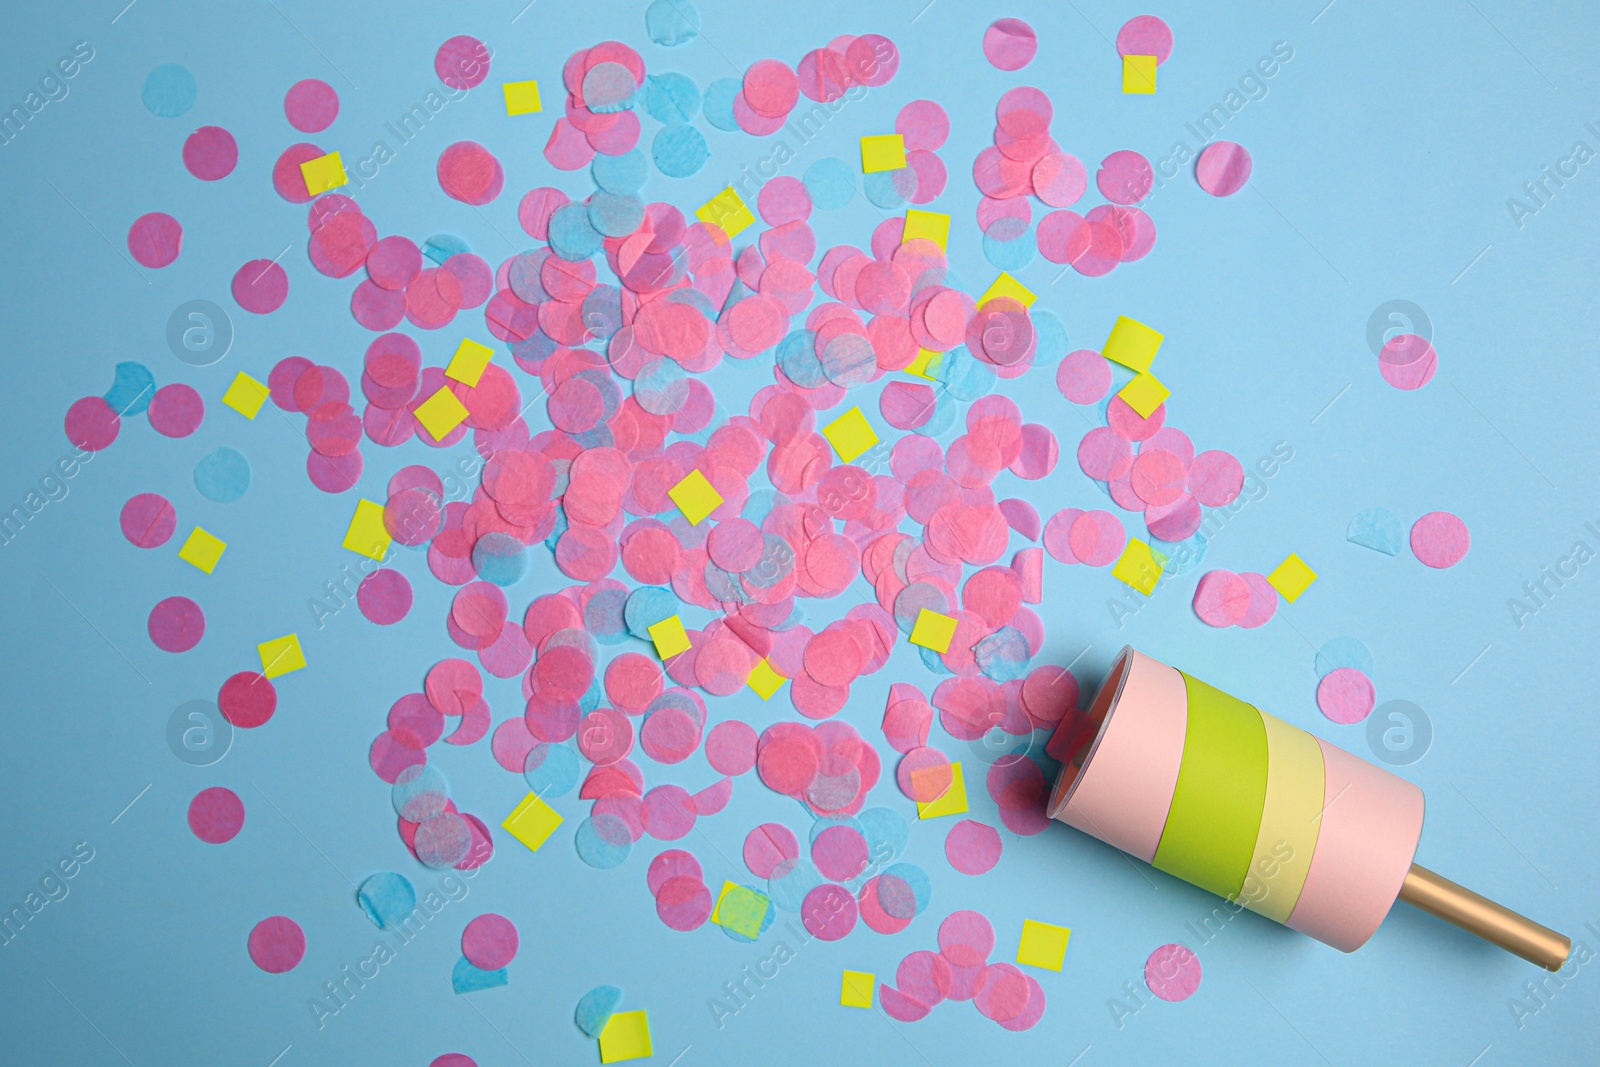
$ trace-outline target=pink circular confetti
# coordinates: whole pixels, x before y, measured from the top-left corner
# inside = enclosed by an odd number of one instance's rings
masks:
[[[276,709],[277,696],[274,684],[262,674],[251,671],[243,671],[230,676],[221,686],[217,699],[219,710],[232,725],[244,729],[255,728],[270,720]]]
[[[238,146],[232,134],[224,128],[216,126],[205,126],[196,130],[187,138],[183,147],[183,159],[185,166],[194,177],[204,181],[215,181],[230,175],[235,168],[238,160]]]
[[[256,314],[267,314],[275,311],[282,306],[288,296],[289,282],[287,274],[282,266],[270,259],[257,259],[245,263],[233,277],[231,289],[235,299],[243,309]]]
[[[483,970],[497,970],[508,966],[517,955],[519,944],[519,936],[515,925],[501,914],[486,913],[471,920],[463,930],[461,941],[462,954],[474,966]]]
[[[504,171],[498,159],[483,145],[470,141],[461,141],[448,146],[440,155],[437,166],[437,175],[441,188],[452,198],[474,206],[485,206],[497,197],[504,188]]]
[[[1202,980],[1202,967],[1194,952],[1182,944],[1172,943],[1159,947],[1150,954],[1145,965],[1145,981],[1152,994],[1165,1001],[1176,1002],[1186,1000],[1196,992]]]
[[[291,125],[300,132],[313,133],[320,132],[332,124],[339,111],[339,99],[336,91],[327,83],[318,79],[305,79],[294,84],[287,93],[284,100],[285,115]]]
[[[409,580],[399,571],[387,568],[374,570],[362,580],[357,589],[357,600],[360,611],[367,619],[379,625],[393,625],[406,617],[413,603],[413,591]]]
[[[966,875],[981,875],[992,869],[999,861],[1002,849],[1001,837],[993,827],[969,819],[957,823],[947,835],[944,848],[947,859],[956,870]]]
[[[1243,628],[1252,629],[1263,625],[1275,615],[1278,605],[1278,593],[1263,574],[1252,572],[1246,572],[1240,575],[1249,587],[1251,597],[1249,607],[1237,625]]]
[[[120,430],[120,416],[102,396],[83,397],[72,404],[65,417],[64,428],[68,440],[77,447],[90,451],[100,451],[114,442]]]
[[[811,844],[811,857],[819,872],[831,881],[847,882],[863,873],[869,862],[868,844],[862,833],[851,826],[839,825],[825,828]]]
[[[435,54],[434,67],[436,74],[445,85],[453,89],[468,90],[475,88],[487,79],[490,69],[490,53],[485,44],[476,38],[468,35],[459,35],[446,40]]]
[[[1035,194],[1047,205],[1057,208],[1068,208],[1081,198],[1087,186],[1086,170],[1079,158],[1064,152],[1046,152],[1033,166],[1031,178]]]
[[[295,968],[304,957],[306,946],[304,931],[293,919],[279,915],[262,920],[252,929],[248,941],[248,951],[253,962],[265,972],[275,974],[285,973]]]
[[[1236,143],[1225,141],[1216,141],[1206,147],[1199,155],[1195,171],[1197,181],[1203,190],[1215,197],[1231,196],[1242,188],[1248,180],[1252,169],[1252,160],[1248,151]]]
[[[1190,465],[1188,479],[1188,490],[1200,504],[1209,507],[1221,507],[1230,504],[1238,497],[1243,485],[1243,468],[1239,461],[1227,451],[1212,450],[1198,454]]]
[[[940,925],[937,936],[941,954],[956,968],[968,968],[984,965],[995,946],[995,933],[989,920],[979,912],[968,910],[952,912]]]
[[[678,876],[667,879],[656,892],[656,905],[658,917],[670,928],[682,932],[694,930],[704,924],[713,910],[714,900],[708,887],[698,877]]]
[[[1159,17],[1151,15],[1140,15],[1129,20],[1119,31],[1115,44],[1120,55],[1155,56],[1158,66],[1169,58],[1174,42],[1173,34],[1169,26]]]
[[[1399,334],[1387,341],[1380,352],[1379,359],[1380,372],[1386,381],[1396,388],[1409,391],[1420,388],[1431,381],[1437,369],[1437,352],[1427,339],[1415,334]]]
[[[647,870],[647,884],[652,896],[659,894],[662,886],[669,880],[675,877],[688,877],[698,881],[702,880],[703,873],[701,865],[691,853],[680,849],[668,849],[657,855],[651,862]]]
[[[182,227],[176,219],[165,213],[153,212],[144,215],[135,220],[128,232],[127,245],[129,252],[140,265],[154,269],[164,267],[175,261],[180,255],[183,233]]]
[[[1239,575],[1227,570],[1213,570],[1203,575],[1197,585],[1193,600],[1194,611],[1204,622],[1214,627],[1234,626],[1244,618],[1251,605],[1252,596],[1249,585]]]
[[[154,493],[140,493],[129,499],[122,508],[120,515],[121,530],[130,543],[141,548],[155,548],[166,543],[175,531],[177,518],[175,508],[164,496]]]
[[[858,905],[854,896],[844,886],[828,883],[813,888],[805,897],[801,905],[802,920],[806,929],[821,941],[837,941],[848,935],[855,926],[859,915]]]
[[[245,818],[245,810],[241,800],[232,790],[218,786],[203,790],[192,799],[187,812],[188,825],[197,838],[209,844],[220,844],[232,840],[242,828]]]
[[[750,831],[745,839],[743,847],[743,861],[757,878],[770,879],[780,864],[795,860],[799,854],[799,845],[794,833],[779,823],[764,823]]]
[[[1096,178],[1098,188],[1106,198],[1116,204],[1134,204],[1144,199],[1149,193],[1153,184],[1153,169],[1146,157],[1136,151],[1122,150],[1111,154],[1104,159]]]
[[[152,396],[146,412],[153,428],[163,435],[172,438],[181,438],[189,436],[200,426],[204,415],[204,403],[199,393],[190,386],[180,383],[173,383],[158,389]]]
[[[205,632],[205,619],[201,608],[194,601],[182,596],[173,596],[161,601],[151,610],[147,624],[147,631],[153,643],[164,651],[175,653],[187,652],[198,644]]]
[[[1366,674],[1353,667],[1340,667],[1330,672],[1321,679],[1317,689],[1317,706],[1327,718],[1337,723],[1348,724],[1362,721],[1369,715],[1375,705],[1375,692],[1373,684]]]
[[[986,29],[983,39],[983,50],[986,58],[996,68],[1005,71],[1015,71],[1024,67],[1034,58],[1039,44],[1035,32],[1029,24],[1017,18],[1003,18],[994,22]]]
[[[1452,567],[1464,558],[1470,548],[1470,534],[1464,522],[1457,516],[1449,512],[1438,511],[1425,514],[1415,522],[1410,532],[1410,546],[1417,559],[1429,567],[1440,569]]]

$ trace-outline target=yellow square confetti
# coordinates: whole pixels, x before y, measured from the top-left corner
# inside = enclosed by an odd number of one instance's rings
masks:
[[[477,386],[482,375],[494,355],[494,350],[469,338],[462,340],[445,371],[447,377],[471,387]]]
[[[1157,70],[1158,62],[1157,57],[1149,55],[1124,55],[1123,60],[1122,90],[1123,94],[1153,94],[1156,90]]]
[[[1268,582],[1292,604],[1317,578],[1316,573],[1295,554],[1291,553],[1268,577]]]
[[[968,803],[961,762],[951,762],[952,782],[944,794],[932,801],[917,803],[919,819],[929,819],[954,814],[960,814],[968,811]]]
[[[770,698],[788,679],[774,669],[766,659],[762,659],[752,670],[747,683],[763,700]]]
[[[847,411],[826,426],[822,432],[845,464],[850,463],[878,443],[879,439],[858,405]]]
[[[903,169],[906,165],[906,153],[903,136],[899,134],[861,137],[860,141],[863,173],[871,173]]]
[[[752,940],[758,937],[771,906],[770,900],[766,895],[729,881],[725,881],[710,921]]]
[[[668,495],[680,509],[691,525],[697,525],[725,501],[699,469],[693,469],[676,485],[668,491]]]
[[[720,227],[729,238],[733,237],[754,223],[754,217],[734,188],[729,186],[697,211],[695,216],[701,221]]]
[[[506,108],[508,116],[516,116],[543,111],[538,84],[534,79],[525,81],[502,83]]]
[[[1070,934],[1069,928],[1032,920],[1025,920],[1016,957],[1017,963],[1060,972],[1062,968]]]
[[[343,547],[382,562],[386,556],[392,540],[385,524],[385,509],[383,505],[363,499],[358,503],[343,541]]]
[[[306,664],[297,636],[292,633],[283,637],[259,644],[258,651],[262,665],[262,673],[270,679],[304,668]]]
[[[842,977],[840,1002],[842,1006],[870,1009],[873,1004],[875,977],[874,973],[845,970]]]
[[[602,1064],[606,1064],[653,1056],[647,1014],[643,1009],[635,1011],[614,1013],[609,1019],[599,1038]]]
[[[536,793],[530,792],[502,822],[502,827],[516,839],[532,851],[537,851],[548,838],[564,821],[562,816],[542,800]]]
[[[1112,568],[1113,576],[1132,588],[1147,596],[1151,595],[1161,575],[1161,567],[1166,558],[1162,553],[1156,552],[1145,542],[1137,538],[1130,538],[1121,556]]]
[[[648,631],[662,660],[666,660],[688,650],[691,645],[679,615],[674,615],[649,627]]]
[[[991,286],[977,301],[977,306],[980,307],[992,298],[1005,297],[1017,300],[1025,307],[1030,307],[1036,298],[1035,294],[1006,272],[1002,271]]]
[[[225,542],[197,526],[192,532],[179,552],[179,557],[207,574],[211,573],[227,547]]]
[[[903,243],[916,239],[925,239],[933,241],[942,249],[946,249],[950,220],[950,215],[913,209],[908,209],[906,213],[902,239]]]
[[[942,361],[943,353],[933,351],[920,347],[917,357],[904,369],[905,373],[923,378],[929,381],[939,381],[933,373]]]
[[[448,386],[443,386],[427,400],[418,406],[413,413],[435,441],[441,441],[468,417],[469,412]]]
[[[335,151],[323,156],[303,162],[300,167],[308,193],[314,197],[346,184],[348,179],[339,154]]]
[[[923,607],[920,612],[909,638],[910,642],[942,654],[948,651],[957,625],[956,619]]]
[[[270,394],[270,387],[241,371],[235,377],[222,398],[223,404],[233,409],[252,421]]]
[[[1148,418],[1170,396],[1170,391],[1157,379],[1146,371],[1136,376],[1121,389],[1117,395],[1143,418]]]
[[[1119,316],[1101,354],[1105,358],[1137,372],[1148,371],[1164,339],[1164,335],[1137,321],[1125,316]]]

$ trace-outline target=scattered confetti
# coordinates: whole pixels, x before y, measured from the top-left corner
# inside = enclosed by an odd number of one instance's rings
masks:
[[[1440,511],[1425,514],[1412,525],[1409,539],[1411,550],[1418,560],[1431,568],[1442,569],[1454,566],[1464,558],[1470,548],[1470,534],[1464,522],[1454,514]]]
[[[1153,951],[1147,959],[1144,972],[1146,985],[1155,996],[1167,1002],[1180,1002],[1194,995],[1200,985],[1202,974],[1201,964],[1194,952],[1182,944],[1165,944]]]

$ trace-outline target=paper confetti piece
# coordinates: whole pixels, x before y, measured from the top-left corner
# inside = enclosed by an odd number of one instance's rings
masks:
[[[720,227],[729,238],[734,237],[755,222],[754,216],[733,187],[729,186],[721,193],[711,199],[696,212],[696,217],[701,221]]]
[[[768,660],[763,657],[751,671],[747,684],[764,700],[769,699],[788,679],[773,668]]]
[[[613,1014],[620,1005],[624,995],[623,989],[613,985],[601,985],[590,990],[581,997],[574,1011],[574,1020],[577,1026],[592,1038],[599,1038]]]
[[[1424,515],[1416,521],[1410,532],[1409,541],[1413,553],[1419,561],[1432,568],[1443,569],[1453,566],[1464,558],[1470,546],[1470,534],[1466,525],[1458,516],[1448,512],[1436,511]]]
[[[509,975],[505,968],[487,970],[476,967],[464,956],[459,958],[453,969],[452,976],[452,986],[455,993],[462,994],[508,985]]]
[[[252,421],[270,394],[270,387],[241,371],[235,377],[222,398],[223,404],[238,412]]]
[[[844,970],[842,976],[840,1002],[841,1006],[869,1009],[873,1006],[873,992],[875,984],[875,973]]]
[[[771,905],[770,899],[764,895],[730,881],[725,881],[712,914],[710,921],[752,940],[759,936]]]
[[[1366,509],[1357,514],[1350,522],[1347,528],[1347,541],[1390,556],[1398,556],[1405,542],[1405,533],[1402,523],[1393,512],[1381,507]]]
[[[1161,575],[1162,565],[1166,557],[1154,552],[1147,543],[1137,538],[1130,538],[1121,555],[1112,568],[1112,575],[1125,584],[1147,596],[1151,595]]]
[[[848,465],[878,443],[879,439],[858,405],[845,412],[823,429],[823,434],[832,445],[842,461]]]
[[[957,626],[957,620],[928,608],[921,608],[909,638],[910,642],[941,654],[948,651]]]
[[[1061,972],[1070,934],[1069,928],[1033,920],[1024,920],[1022,932],[1016,957],[1016,963]]]
[[[1190,997],[1197,991],[1202,979],[1202,967],[1196,954],[1186,946],[1178,943],[1171,943],[1155,949],[1147,959],[1144,971],[1146,985],[1155,996],[1167,1002],[1180,1002]]]
[[[338,151],[334,151],[326,155],[308,160],[300,164],[300,169],[308,194],[313,197],[345,185],[348,179]]]
[[[915,239],[924,239],[933,241],[942,249],[946,249],[950,224],[950,215],[914,209],[907,209],[902,237],[902,244]]]
[[[512,117],[543,111],[538,83],[535,79],[526,81],[502,83],[507,115]]]
[[[644,1010],[612,1014],[599,1039],[602,1064],[608,1064],[633,1059],[653,1056],[647,1014]]]
[[[367,878],[360,886],[357,896],[358,903],[370,920],[380,929],[391,929],[399,927],[404,920],[411,916],[416,907],[416,893],[413,884],[404,876],[396,872],[380,872]]]
[[[911,363],[904,368],[905,373],[923,378],[929,381],[938,381],[934,374],[942,359],[943,353],[933,351],[920,347],[918,354]]]
[[[907,166],[904,139],[899,133],[890,135],[866,136],[860,139],[861,155],[863,172],[868,174],[902,169]]]
[[[441,441],[466,419],[470,413],[448,386],[443,386],[428,399],[414,409],[415,416],[435,441]]]
[[[262,665],[262,672],[266,678],[271,679],[304,668],[306,663],[296,634],[291,633],[283,637],[259,644],[258,652]]]
[[[1164,335],[1137,321],[1125,316],[1119,316],[1101,353],[1103,357],[1137,372],[1147,372],[1151,365],[1164,339]]]
[[[1287,600],[1292,603],[1317,579],[1316,573],[1295,554],[1291,553],[1268,577],[1269,583]]]
[[[691,645],[680,617],[675,615],[648,627],[648,631],[661,659],[666,660],[690,649]]]
[[[378,561],[382,562],[389,550],[392,539],[385,525],[385,506],[363,499],[358,502],[343,541],[343,547]]]
[[[942,795],[930,802],[917,802],[919,819],[927,819],[968,812],[968,802],[961,762],[951,762],[951,781],[949,787]]]
[[[227,547],[225,542],[197,526],[192,532],[179,552],[179,557],[207,574],[211,573]]]
[[[668,495],[679,508],[691,525],[697,525],[724,502],[723,498],[699,469],[694,469],[668,491]]]
[[[1142,418],[1148,419],[1168,398],[1170,391],[1157,379],[1147,372],[1140,372],[1116,394]]]
[[[1017,300],[1025,307],[1030,307],[1036,298],[1035,294],[1006,272],[1002,271],[988,289],[977,301],[977,306],[981,307],[990,300],[997,297],[1005,297]]]
[[[1158,61],[1156,56],[1142,55],[1123,55],[1122,93],[1127,94],[1155,94]]]
[[[502,827],[531,851],[537,851],[548,838],[564,821],[562,816],[542,800],[537,793],[530,792],[502,822]]]
[[[447,377],[475,388],[494,355],[494,350],[469,338],[462,340],[445,371]]]

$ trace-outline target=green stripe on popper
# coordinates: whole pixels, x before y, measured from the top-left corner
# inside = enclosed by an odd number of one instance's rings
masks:
[[[1238,898],[1258,835],[1266,795],[1268,760],[1266,733],[1260,714],[1254,707],[1181,672],[1187,692],[1188,714],[1184,748],[1170,811],[1152,864],[1157,868],[1228,899]]]

